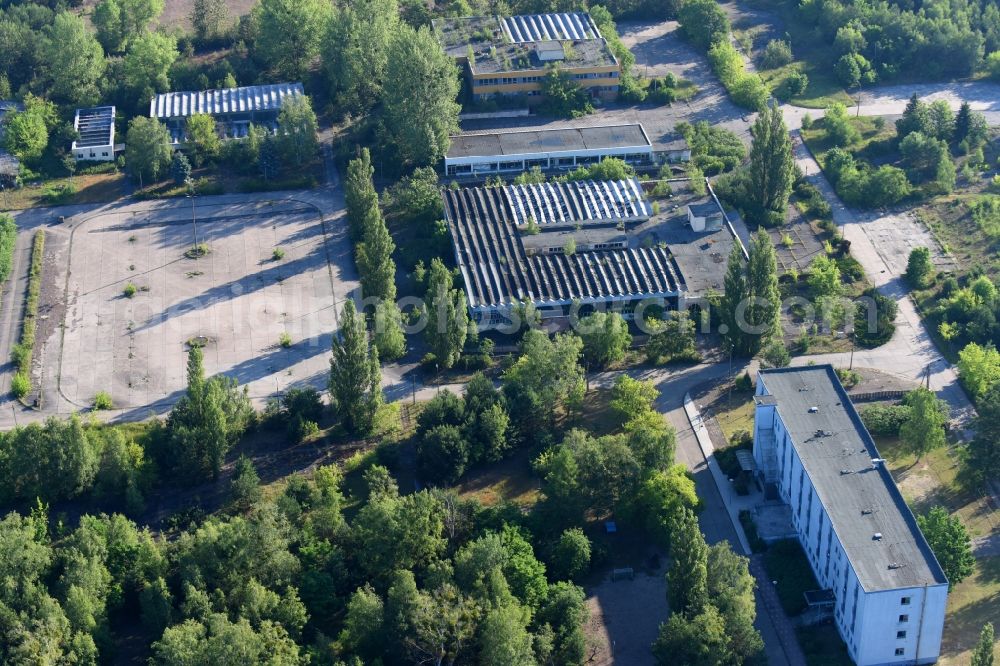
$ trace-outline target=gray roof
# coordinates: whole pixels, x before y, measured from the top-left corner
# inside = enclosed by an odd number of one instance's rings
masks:
[[[605,126],[516,131],[459,135],[451,137],[451,142],[447,158],[482,156],[514,156],[534,153],[631,148],[636,148],[645,151],[651,150],[651,144],[641,124],[627,124]]]
[[[706,202],[688,204],[688,207],[695,216],[699,217],[722,216],[722,211],[714,201],[704,201]]]
[[[282,83],[273,85],[251,86],[217,90],[172,92],[156,95],[150,102],[150,117],[164,119],[164,118],[185,117],[198,113],[217,115],[280,110],[285,97],[304,94],[303,85],[299,83]]]
[[[555,40],[563,41],[601,38],[601,33],[588,13],[555,13],[531,15],[519,15],[501,19],[504,35],[512,42],[521,43]]]
[[[73,142],[72,149],[89,147],[113,145],[114,140],[115,106],[100,107],[77,110],[74,123],[76,130],[79,134],[79,139]]]
[[[563,254],[527,254],[515,224],[515,214],[511,203],[514,199],[507,187],[478,188],[443,189],[445,214],[454,243],[457,262],[463,277],[470,307],[507,305],[526,300],[539,304],[552,303],[568,304],[574,300],[598,300],[611,297],[629,297],[640,298],[644,295],[675,295],[683,289],[683,282],[669,252],[661,247],[584,252],[567,256]]]
[[[874,464],[872,460],[882,458],[831,365],[818,366],[764,370],[758,374],[767,391],[776,398],[778,412],[789,433],[794,446],[855,572],[863,589],[870,591],[947,584],[946,578],[884,463]]]

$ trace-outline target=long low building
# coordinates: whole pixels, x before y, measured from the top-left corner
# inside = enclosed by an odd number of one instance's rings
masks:
[[[832,366],[826,365],[760,371],[756,389],[753,455],[759,479],[768,495],[776,494],[791,507],[792,523],[824,596],[833,598],[833,618],[852,659],[860,666],[934,663],[939,657],[948,593],[947,579]]]
[[[518,173],[537,167],[543,169],[570,169],[599,162],[604,158],[613,157],[634,165],[648,164],[653,161],[653,147],[641,123],[623,125],[465,134],[451,137],[450,147],[444,160],[445,172],[448,176]]]
[[[659,247],[628,248],[624,229],[649,218],[649,207],[636,180],[618,181],[443,189],[445,217],[453,240],[456,262],[463,279],[470,311],[475,322],[483,329],[502,327],[510,323],[512,312],[523,304],[532,303],[543,318],[567,317],[569,307],[575,304],[585,307],[615,306],[627,314],[642,300],[673,307],[684,291],[684,282],[669,250]]]
[[[169,92],[154,96],[150,103],[150,117],[164,122],[170,131],[173,144],[183,144],[186,140],[185,127],[187,118],[196,114],[207,114],[212,116],[224,138],[243,138],[248,133],[250,124],[266,127],[273,132],[277,127],[277,119],[283,104],[288,98],[304,95],[302,83],[281,83],[271,85],[249,86],[226,89],[195,91]]]

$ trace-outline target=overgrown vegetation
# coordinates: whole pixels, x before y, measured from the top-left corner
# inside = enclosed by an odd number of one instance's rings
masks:
[[[21,334],[19,341],[12,350],[12,359],[16,369],[12,389],[16,398],[24,398],[31,390],[31,369],[35,340],[42,275],[45,239],[45,230],[37,230],[33,239],[27,289]]]

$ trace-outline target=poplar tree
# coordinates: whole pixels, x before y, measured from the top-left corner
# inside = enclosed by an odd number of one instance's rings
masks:
[[[746,353],[746,335],[741,328],[737,312],[741,303],[747,303],[750,296],[750,289],[744,265],[744,258],[738,241],[733,247],[728,259],[727,269],[724,279],[724,294],[721,304],[721,316],[720,333],[726,346],[731,350],[733,354],[740,355]]]
[[[994,628],[992,623],[988,622],[982,628],[979,640],[973,651],[971,659],[971,666],[993,666],[994,662]]]
[[[361,224],[361,241],[356,248],[356,260],[365,297],[376,297],[384,301],[394,301],[396,296],[395,277],[396,268],[391,256],[395,246],[386,226],[376,199],[364,213]]]
[[[372,177],[374,173],[368,148],[363,148],[359,156],[349,162],[345,184],[345,201],[349,230],[352,240],[360,240],[362,235],[362,222],[367,211],[378,205],[378,196],[372,181]]]
[[[791,142],[781,111],[776,104],[769,104],[760,113],[751,129],[753,139],[750,154],[748,195],[751,202],[746,213],[750,220],[761,225],[773,225],[783,220],[794,178],[794,167]]]
[[[450,369],[460,357],[469,331],[469,319],[465,296],[460,290],[453,289],[453,280],[451,272],[438,258],[434,258],[431,263],[427,294],[425,300],[428,311],[428,319],[426,333],[428,343],[441,367]]]
[[[345,302],[340,318],[340,330],[333,340],[333,354],[329,382],[329,389],[335,410],[341,418],[347,432],[358,435],[369,434],[374,424],[374,416],[382,401],[382,394],[380,386],[381,374],[376,347],[370,346],[363,317],[359,315],[353,301],[349,299]]]
[[[753,300],[747,309],[746,322],[760,330],[759,334],[750,333],[749,350],[756,354],[761,348],[765,340],[773,336],[780,336],[780,295],[778,286],[777,265],[775,249],[769,234],[762,227],[753,235],[749,252],[749,260],[747,274],[749,290]]]
[[[682,613],[693,616],[702,612],[709,603],[708,592],[708,547],[698,525],[697,518],[690,509],[683,508],[672,521],[670,551],[672,563],[667,573],[668,588],[667,592],[671,613]]]

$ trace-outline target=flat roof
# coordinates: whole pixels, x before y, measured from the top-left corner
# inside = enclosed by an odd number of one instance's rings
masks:
[[[685,286],[668,250],[661,247],[579,252],[569,256],[562,254],[527,254],[515,222],[519,218],[512,204],[520,194],[508,192],[509,187],[477,187],[442,190],[446,218],[454,245],[457,263],[463,278],[470,307],[510,305],[524,300],[540,304],[566,304],[578,299],[582,301],[621,297],[640,298],[644,295],[677,295]],[[571,196],[571,190],[563,190],[554,196]],[[591,187],[603,189],[607,184],[596,183]]]
[[[543,71],[551,63],[538,58],[537,46],[542,43],[556,41],[570,45],[559,64],[566,69],[598,67],[618,67],[618,62],[590,16],[585,13],[527,15],[503,18],[495,15],[439,18],[432,21],[434,31],[447,54],[454,58],[469,59],[470,70],[477,75],[484,75],[518,71]]]
[[[99,107],[80,109],[76,110],[74,126],[80,137],[72,145],[72,149],[102,146],[114,146],[114,130],[116,110],[114,106]]]
[[[150,117],[162,119],[166,118],[185,117],[199,113],[216,115],[280,110],[284,97],[304,95],[303,83],[280,83],[271,85],[249,86],[226,89],[195,91],[169,92],[154,96],[150,103]]]
[[[775,397],[779,415],[855,572],[863,589],[873,591],[947,584],[947,579],[884,463],[873,464],[872,460],[882,458],[831,365],[817,366],[763,370],[757,375],[766,391]]]
[[[652,151],[652,145],[641,123],[603,126],[483,133],[463,134],[451,137],[451,144],[446,158],[512,156],[540,153],[633,148],[644,151]]]

